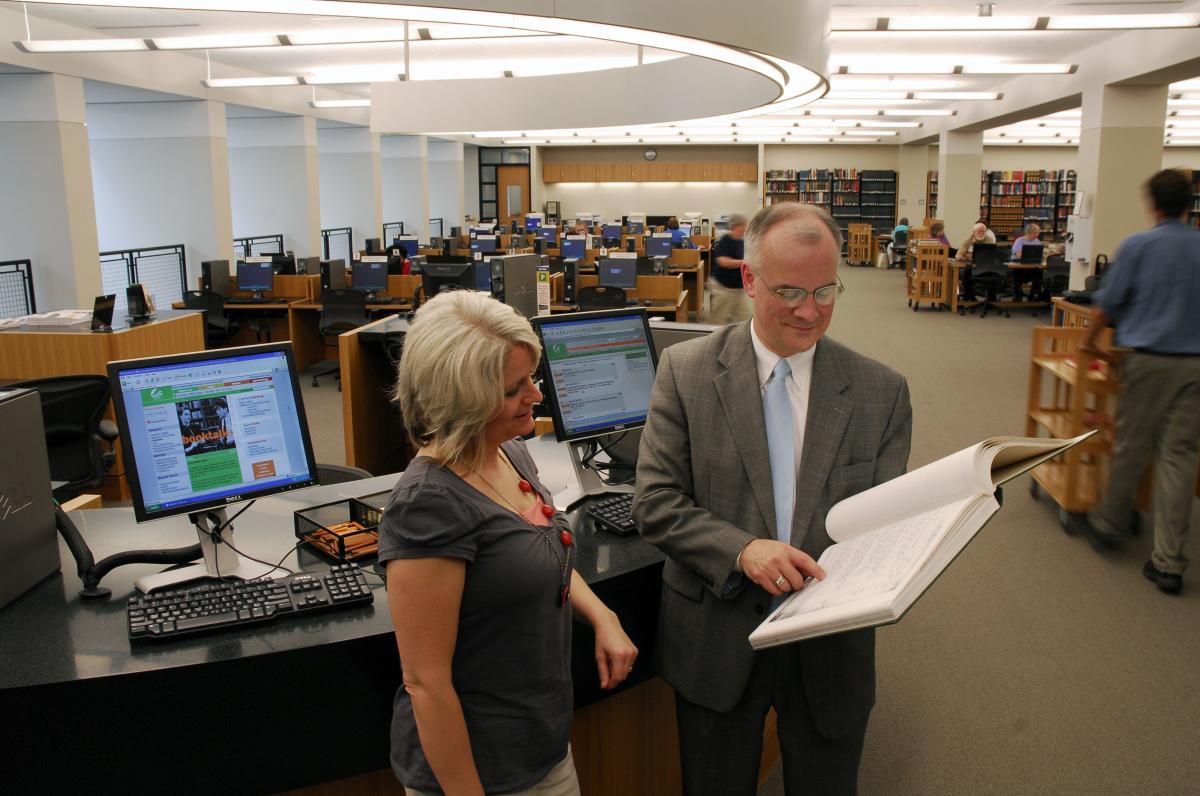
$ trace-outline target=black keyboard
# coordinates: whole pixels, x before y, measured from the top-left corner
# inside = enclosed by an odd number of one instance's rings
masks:
[[[370,304],[390,304],[395,302],[394,297],[381,295],[368,296],[365,303]]]
[[[585,512],[597,526],[621,536],[631,535],[637,532],[636,526],[631,516],[633,496],[631,493],[619,493],[601,499],[587,506]]]
[[[269,303],[271,300],[265,297],[231,297],[226,300],[225,304],[262,304]]]
[[[361,570],[353,564],[337,564],[325,572],[300,572],[278,579],[211,582],[130,597],[127,604],[128,635],[131,641],[172,638],[220,629],[266,622],[280,618],[373,603],[374,596]]]

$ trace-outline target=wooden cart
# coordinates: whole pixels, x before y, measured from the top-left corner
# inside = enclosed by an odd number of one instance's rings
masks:
[[[871,224],[851,223],[848,227],[847,254],[847,264],[852,266],[857,265],[870,265],[872,261],[872,228]]]
[[[939,243],[924,241],[909,244],[909,252],[906,284],[908,303],[914,311],[918,310],[921,302],[926,302],[939,312],[942,305],[950,302],[950,290],[956,288],[951,283],[951,275],[948,263],[948,249]]]

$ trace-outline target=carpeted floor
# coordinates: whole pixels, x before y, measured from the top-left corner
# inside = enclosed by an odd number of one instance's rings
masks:
[[[1200,790],[1200,757],[1190,751],[1200,732],[1200,581],[1185,579],[1185,592],[1176,598],[1159,593],[1139,572],[1150,545],[1145,534],[1122,551],[1103,556],[1060,529],[1052,503],[1031,499],[1026,476],[1006,491],[1004,508],[903,621],[878,633],[878,703],[872,717],[860,781],[864,794],[1193,793]],[[915,412],[911,468],[926,463],[991,435],[1023,434],[1032,327],[1048,317],[960,316],[906,308],[901,272],[842,268],[846,290],[837,307],[830,335],[907,376]],[[304,380],[304,396],[319,462],[344,462],[340,395],[331,379],[314,389]],[[760,796],[784,794],[778,766],[760,791]],[[1200,508],[1193,513],[1193,528],[1200,526]]]

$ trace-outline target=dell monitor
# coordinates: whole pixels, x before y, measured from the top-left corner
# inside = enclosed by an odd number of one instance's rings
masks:
[[[484,234],[476,237],[472,242],[470,248],[472,252],[477,252],[483,254],[495,253],[498,248],[498,236],[489,234]]]
[[[623,228],[619,225],[609,224],[602,225],[602,237],[605,247],[619,246]]]
[[[552,411],[556,436],[559,441],[575,441],[638,428],[645,424],[655,375],[656,356],[645,311],[641,308],[625,309],[535,317],[530,320],[542,344],[546,399]]]
[[[397,236],[394,240],[392,246],[403,248],[405,257],[412,257],[418,254],[419,245],[417,236]]]
[[[584,260],[586,253],[586,241],[585,236],[574,236],[568,235],[563,238],[560,250],[560,255],[562,259],[569,259]]]
[[[600,258],[597,263],[598,276],[600,285],[606,287],[617,287],[628,290],[637,289],[637,258]]]
[[[385,262],[375,262],[363,261],[355,262],[352,266],[352,280],[351,284],[354,291],[365,293],[369,295],[386,292],[389,272],[389,265],[385,258]]]
[[[543,223],[543,217],[540,215],[526,215],[524,221],[524,228],[527,233],[535,233],[540,228]]]
[[[251,292],[257,297],[261,297],[263,292],[272,290],[274,271],[272,262],[237,262],[237,285],[239,290]]]
[[[274,567],[241,558],[232,546],[233,528],[225,514],[228,505],[317,484],[317,470],[290,342],[108,363],[108,373],[135,517],[139,523],[186,513],[197,527],[204,561],[186,568],[143,577],[135,585],[144,592],[200,578],[217,577],[258,578],[277,572]]]
[[[541,226],[537,232],[537,237],[542,238],[545,242],[544,246],[551,247],[557,247],[558,237],[558,229],[553,226]]]
[[[672,248],[672,238],[670,234],[660,233],[651,236],[646,240],[645,249],[647,257],[670,257]]]
[[[468,258],[456,257],[430,258],[421,273],[422,287],[426,300],[430,299],[442,291],[453,289],[474,289],[476,285],[472,263]],[[481,269],[486,269],[488,264],[481,262],[477,265]]]
[[[1023,245],[1020,252],[1020,263],[1025,264],[1040,264],[1043,259],[1043,244],[1030,242]]]
[[[627,225],[629,235],[642,235],[644,232],[644,222],[638,221],[630,221]]]

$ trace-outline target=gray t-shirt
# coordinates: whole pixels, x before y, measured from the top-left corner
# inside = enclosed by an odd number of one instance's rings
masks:
[[[455,474],[423,456],[413,460],[395,487],[380,524],[379,560],[437,557],[461,559],[467,563],[452,670],[453,683],[461,703],[475,763],[486,793],[503,793],[528,788],[540,781],[566,754],[572,720],[573,698],[570,657],[572,624],[570,603],[562,604],[563,564],[569,580],[574,550],[564,545],[558,534],[569,526],[564,516],[556,513],[549,528],[536,528],[478,491]],[[409,694],[401,686],[394,699],[391,752],[393,770],[402,785],[421,790],[441,792],[421,747]],[[550,494],[536,478],[536,467],[523,442],[515,439],[501,446],[520,474],[533,485],[547,505],[552,505]]]

